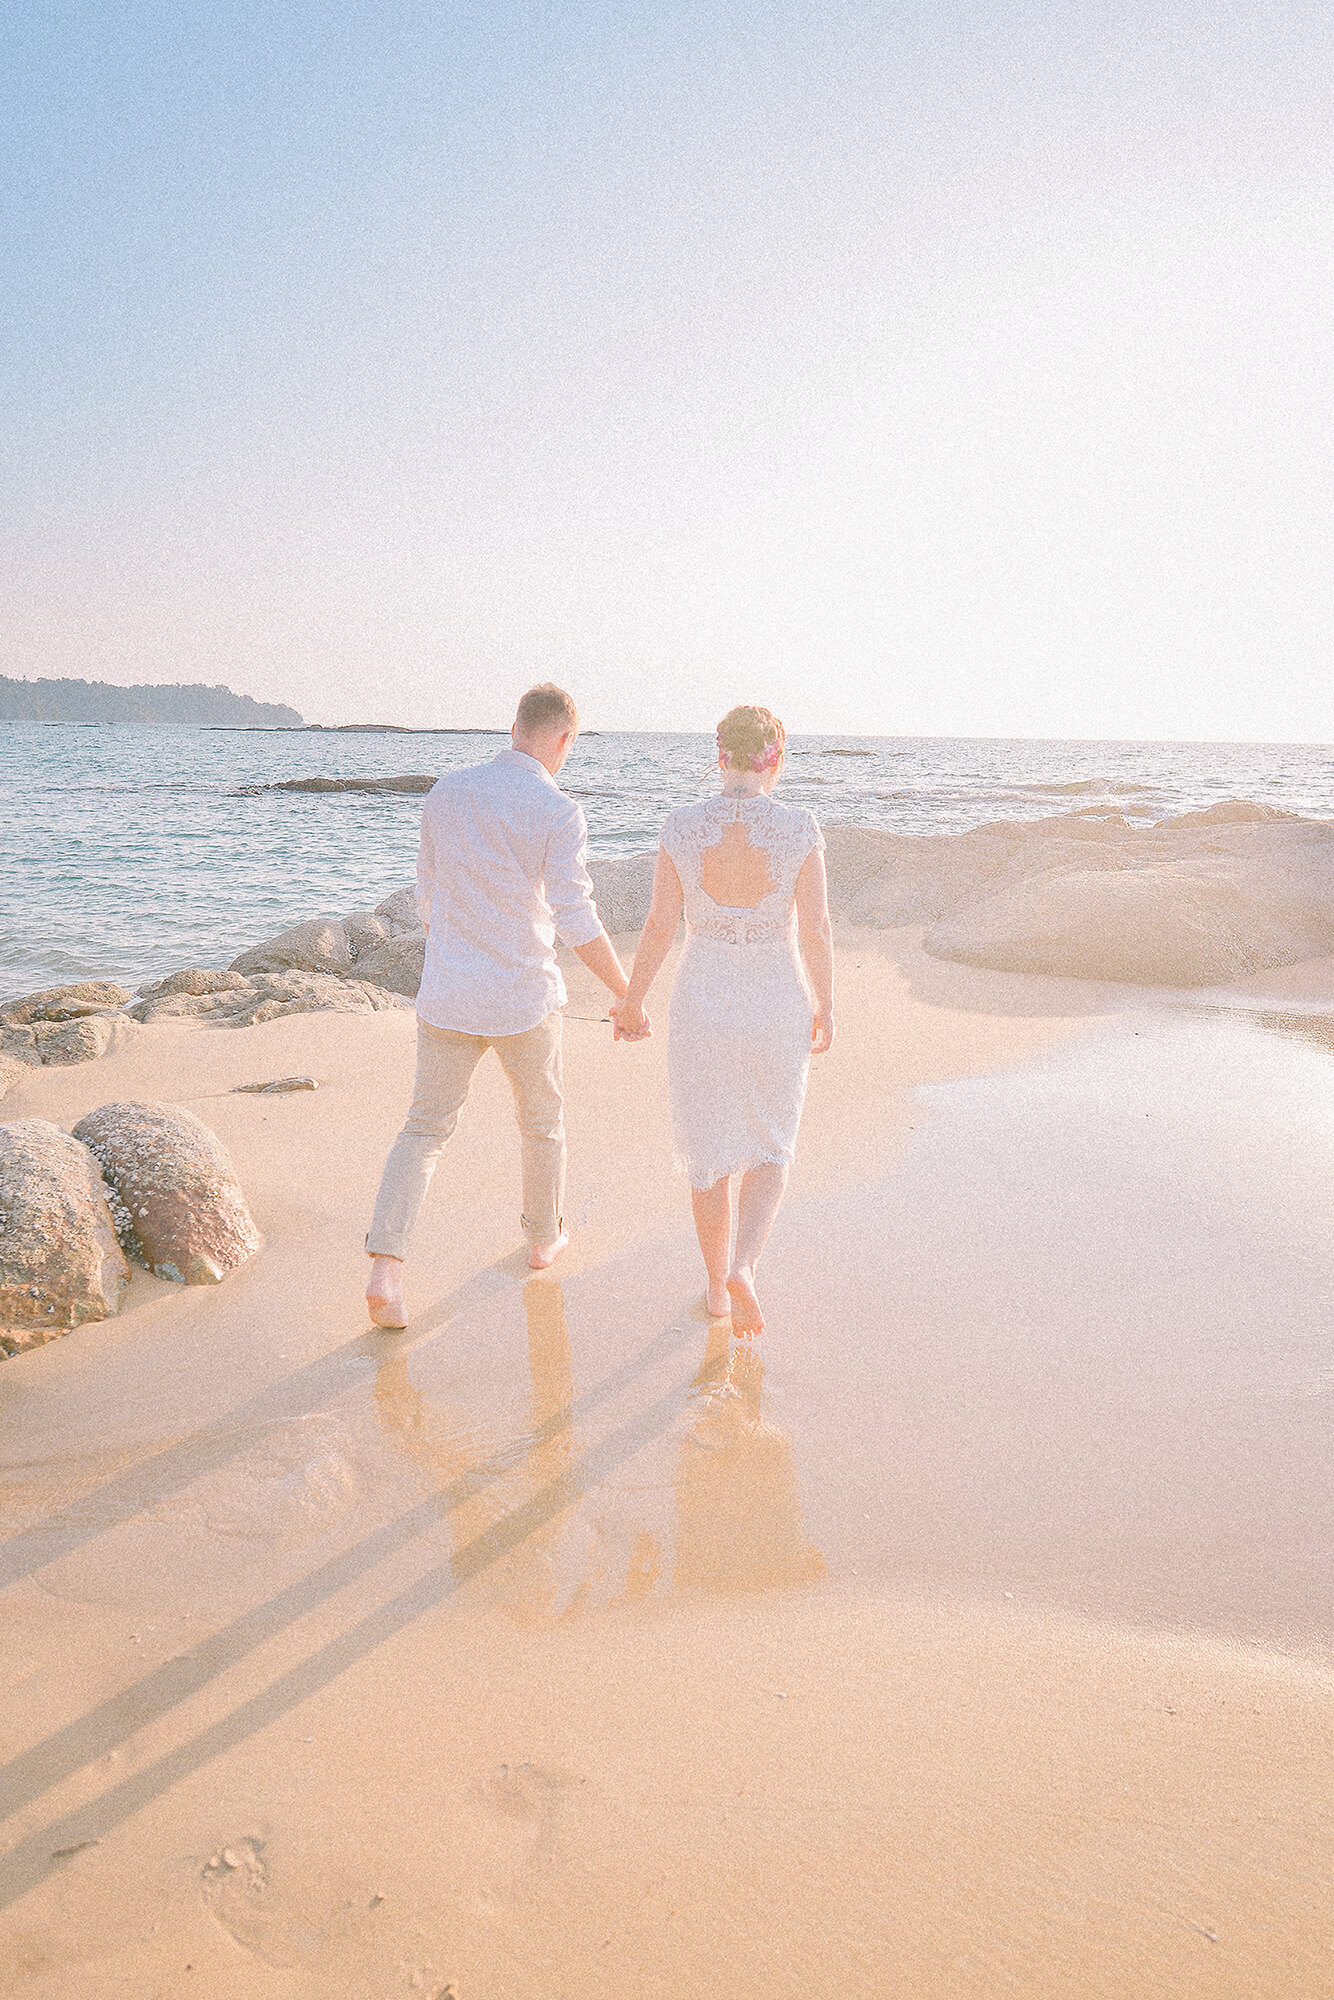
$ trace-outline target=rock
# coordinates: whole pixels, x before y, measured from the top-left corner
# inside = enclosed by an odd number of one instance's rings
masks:
[[[383,918],[370,912],[353,912],[343,921],[350,954],[355,961],[365,952],[372,950],[387,939],[391,933],[388,925]]]
[[[1229,800],[1220,802],[1211,807],[1182,813],[1163,823],[1173,828],[1297,820],[1299,815],[1267,803],[1244,800]]]
[[[27,1074],[32,1065],[13,1055],[0,1051],[0,1099]]]
[[[133,997],[127,990],[111,982],[90,981],[77,984],[41,990],[0,1007],[0,1025],[28,1025],[38,1022],[64,1022],[121,1008]]]
[[[217,1012],[217,1018],[222,1025],[238,1027],[258,1024],[288,1015],[320,1011],[367,1013],[407,1006],[407,1000],[361,978],[342,978],[293,970],[285,973],[259,976],[253,981],[251,994],[234,996],[240,1004]]]
[[[296,1091],[315,1090],[318,1086],[316,1079],[306,1076],[294,1076],[234,1086],[232,1094],[278,1094]]]
[[[1230,856],[1186,858],[1156,867],[1070,871],[1018,881],[995,893],[965,901],[925,934],[925,947],[933,955],[1001,971],[1185,987],[1213,984],[1334,951],[1334,903],[1313,884],[1286,879],[1283,872]]]
[[[356,958],[357,979],[368,981],[390,992],[412,998],[417,994],[422,978],[427,939],[426,930],[419,928],[414,931],[403,931]]]
[[[112,1191],[112,1209],[123,1249],[162,1278],[185,1284],[215,1283],[256,1253],[261,1241],[225,1150],[213,1132],[191,1113],[178,1106],[149,1101],[110,1103],[81,1120],[74,1131],[97,1160]]]
[[[351,972],[353,962],[345,928],[340,919],[323,917],[300,924],[241,954],[232,963],[230,970],[249,976],[261,973],[280,973],[290,970],[339,974]]]
[[[641,929],[648,913],[657,853],[645,853],[637,855],[593,858],[589,864],[599,916],[606,930],[614,933]]]
[[[391,937],[402,931],[421,928],[421,920],[417,909],[415,887],[407,886],[394,892],[375,907],[374,915],[388,925],[388,933]]]
[[[36,1045],[35,1030],[30,1026],[0,1027],[0,1052],[10,1058],[26,1065],[40,1066],[41,1058]]]
[[[336,778],[321,776],[281,781],[253,789],[311,794],[349,793],[422,795],[432,790],[437,778],[430,774],[403,774],[380,778]]]
[[[245,989],[247,982],[244,975],[228,970],[210,970],[190,968],[178,972],[156,982],[143,985],[137,990],[140,999],[155,999],[178,995],[194,997]]]
[[[406,1004],[402,998],[367,979],[293,970],[239,978],[224,990],[196,995],[180,992],[139,1000],[128,1012],[134,1020],[147,1023],[198,1018],[215,1025],[243,1027],[291,1014],[319,1011],[366,1012],[386,1010]]]
[[[131,1019],[141,1024],[202,1016],[237,1006],[254,990],[252,982],[239,975],[227,975],[236,979],[236,985],[216,992],[197,994],[179,991],[138,1000],[125,1011]]]
[[[48,1121],[34,1118],[0,1125],[0,1350],[12,1355],[81,1325],[116,1313],[128,1275],[126,1260],[118,1243],[105,1186],[94,1157],[82,1143]]]
[[[100,1058],[106,1053],[115,1035],[116,1021],[114,1015],[96,1014],[81,1019],[38,1023],[35,1032],[36,1048],[43,1065],[69,1065]]]

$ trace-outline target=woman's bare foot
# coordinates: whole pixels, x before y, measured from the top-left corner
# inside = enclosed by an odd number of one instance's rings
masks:
[[[533,1245],[530,1249],[529,1260],[530,1268],[541,1271],[549,1268],[568,1245],[570,1239],[568,1233],[563,1232],[552,1244],[544,1246]]]
[[[765,1322],[754,1287],[752,1270],[739,1266],[732,1271],[727,1281],[727,1290],[730,1296],[733,1331],[740,1336],[752,1336],[763,1332]]]
[[[726,1281],[721,1280],[716,1283],[708,1282],[705,1296],[707,1312],[711,1319],[723,1319],[729,1317],[732,1311],[730,1294]]]
[[[386,1256],[378,1256],[373,1259],[366,1294],[367,1305],[372,1324],[386,1330],[401,1330],[407,1326],[407,1314],[402,1287],[402,1260]]]

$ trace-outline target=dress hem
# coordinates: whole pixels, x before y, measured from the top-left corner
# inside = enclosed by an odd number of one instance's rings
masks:
[[[784,1151],[765,1151],[752,1153],[743,1159],[735,1159],[714,1169],[707,1170],[707,1178],[700,1178],[700,1171],[681,1155],[674,1153],[673,1164],[676,1171],[687,1177],[693,1190],[703,1192],[716,1185],[718,1181],[768,1165],[789,1167],[793,1164],[795,1149]]]

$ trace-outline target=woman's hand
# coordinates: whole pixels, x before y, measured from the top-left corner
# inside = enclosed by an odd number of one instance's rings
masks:
[[[642,1004],[628,1003],[622,1000],[611,1007],[610,1014],[614,1031],[613,1041],[637,1041],[649,1038],[652,1032],[651,1024]]]
[[[835,1026],[832,1008],[817,1008],[814,1013],[812,1026],[811,1051],[813,1055],[827,1052],[833,1043],[835,1035]]]

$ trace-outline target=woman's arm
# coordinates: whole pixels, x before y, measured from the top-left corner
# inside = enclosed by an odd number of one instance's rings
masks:
[[[825,1053],[834,1041],[832,932],[828,904],[826,870],[823,851],[818,847],[812,849],[803,863],[797,879],[795,893],[799,949],[812,987],[815,1005],[812,1035],[812,1053]]]
[[[676,938],[683,902],[683,891],[677,870],[666,852],[659,848],[655,870],[650,910],[640,937],[625,997],[612,1011],[616,1039],[638,1040],[652,1032],[644,1008],[645,998]]]

